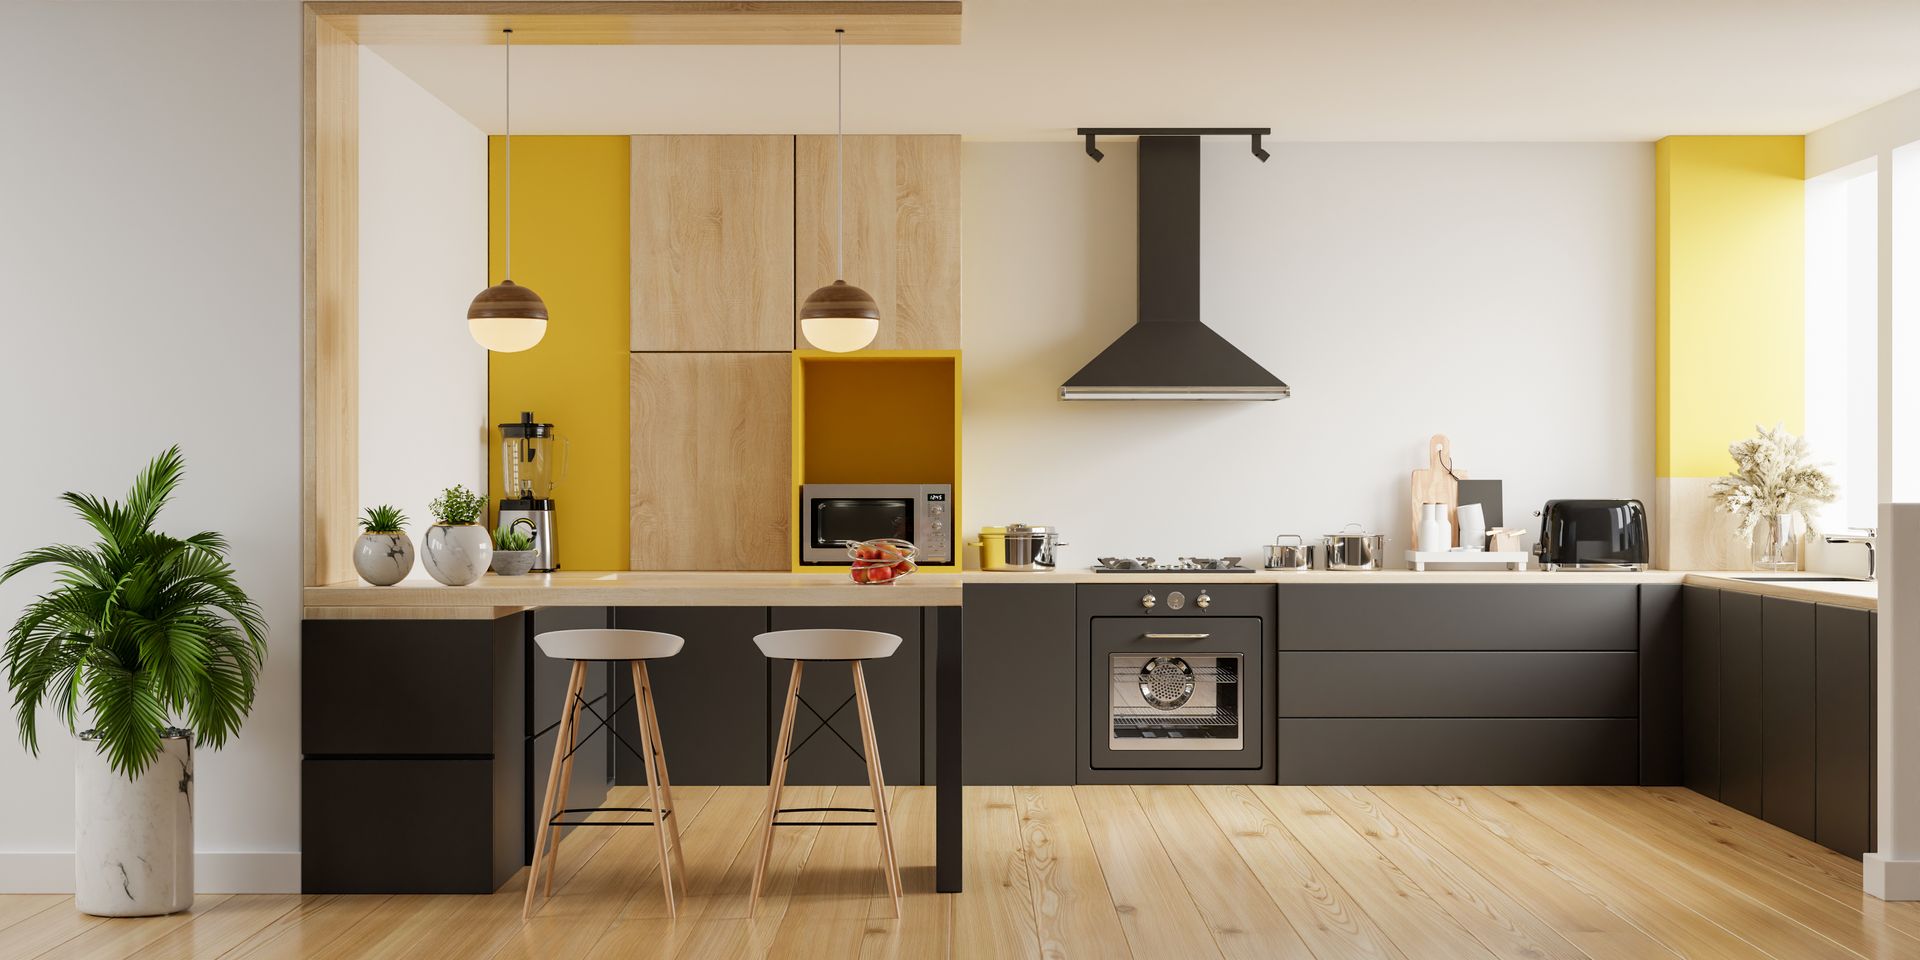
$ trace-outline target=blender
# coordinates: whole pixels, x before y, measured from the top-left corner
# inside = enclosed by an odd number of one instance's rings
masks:
[[[532,571],[551,572],[558,569],[555,539],[555,513],[551,492],[565,474],[568,447],[564,439],[556,437],[553,423],[534,423],[532,412],[523,412],[518,422],[497,424],[501,434],[502,480],[503,499],[499,503],[498,526],[502,529],[513,529],[530,534],[536,554]]]

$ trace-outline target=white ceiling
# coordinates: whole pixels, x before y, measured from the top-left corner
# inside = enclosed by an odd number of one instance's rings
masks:
[[[1807,133],[1920,86],[1920,3],[1911,0],[1047,0],[966,0],[960,46],[847,47],[848,132],[956,132],[977,139],[1054,139],[1081,125],[1270,125],[1279,140],[1651,140],[1670,134]],[[833,126],[832,46],[530,46],[514,48],[514,129],[527,133],[825,132]],[[501,48],[393,45],[375,51],[489,133],[501,131]]]

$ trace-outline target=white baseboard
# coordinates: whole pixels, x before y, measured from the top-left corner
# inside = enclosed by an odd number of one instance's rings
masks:
[[[195,884],[197,894],[287,894],[300,892],[300,854],[292,852],[203,852],[195,854]],[[0,894],[41,893],[72,893],[74,884],[74,856],[67,852],[0,852]]]
[[[1864,888],[1866,893],[1885,901],[1911,901],[1920,900],[1920,860],[1891,860],[1874,853],[1867,853],[1863,858]]]

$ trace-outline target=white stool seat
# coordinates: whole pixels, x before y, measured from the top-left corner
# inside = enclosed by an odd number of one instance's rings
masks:
[[[844,661],[889,658],[903,642],[900,636],[884,632],[848,629],[796,629],[759,634],[753,639],[765,656],[774,659],[817,661]]]
[[[550,658],[579,661],[627,661],[665,658],[677,655],[684,645],[684,639],[676,635],[652,631],[623,629],[589,628],[552,631],[538,634],[535,639],[542,652]]]

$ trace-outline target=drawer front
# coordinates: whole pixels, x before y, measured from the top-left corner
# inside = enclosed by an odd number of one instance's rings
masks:
[[[493,760],[309,760],[302,763],[302,892],[309,894],[485,894],[494,892],[522,861],[520,809],[495,810]]]
[[[1612,719],[1280,719],[1278,729],[1278,780],[1284,784],[1340,784],[1417,785],[1458,783],[1484,785],[1633,785],[1638,783],[1637,721]]]
[[[1638,590],[1636,584],[1544,584],[1532,582],[1496,585],[1434,584],[1305,584],[1282,586],[1278,602],[1278,639],[1282,650],[1636,650],[1638,645]]]
[[[500,671],[518,671],[524,625],[522,614],[497,620],[303,621],[301,650],[302,748],[305,755],[492,755],[499,732],[518,737],[521,720],[515,709],[512,730],[496,731],[496,689]]]
[[[1637,655],[1625,652],[1286,652],[1280,653],[1278,663],[1280,717],[1634,717],[1638,711]]]

